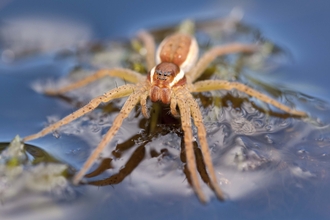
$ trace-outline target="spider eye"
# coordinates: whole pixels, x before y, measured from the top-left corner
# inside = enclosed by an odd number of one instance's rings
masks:
[[[162,62],[153,68],[150,72],[150,80],[152,84],[153,82],[153,80],[158,80],[166,82],[164,83],[168,83],[172,82],[172,78],[175,77],[178,72],[180,72],[180,70],[178,66],[176,64],[172,63]]]
[[[169,71],[156,70],[157,75],[162,76],[170,76],[171,74],[171,72]]]

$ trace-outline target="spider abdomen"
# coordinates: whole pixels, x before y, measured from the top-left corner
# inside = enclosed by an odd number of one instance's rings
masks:
[[[165,40],[159,51],[159,55],[161,62],[171,62],[176,64],[179,66],[185,61],[188,55],[191,42],[191,37],[187,35],[180,34],[176,34],[170,36]]]
[[[187,34],[179,33],[171,35],[163,40],[159,47],[157,51],[156,58],[157,63],[166,62],[173,63],[180,67],[184,72],[188,72],[195,63],[197,59],[198,55],[198,46],[196,41],[194,37]]]

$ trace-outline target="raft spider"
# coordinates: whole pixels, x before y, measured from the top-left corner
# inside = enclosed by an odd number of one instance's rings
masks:
[[[202,74],[207,67],[216,57],[232,53],[250,53],[257,50],[257,46],[237,43],[214,47],[207,52],[197,61],[199,48],[195,38],[188,34],[180,32],[175,33],[165,38],[160,44],[156,52],[154,38],[146,31],[140,31],[137,36],[143,44],[147,52],[145,56],[148,72],[147,77],[129,69],[118,68],[110,69],[102,69],[91,75],[74,83],[56,90],[48,90],[44,92],[48,95],[59,95],[84,86],[94,81],[102,78],[106,76],[119,77],[131,83],[113,89],[93,99],[86,105],[59,121],[47,127],[35,134],[28,136],[23,139],[24,142],[39,138],[80,117],[93,110],[101,104],[119,98],[128,96],[127,100],[111,126],[97,147],[92,153],[84,164],[82,168],[73,178],[73,183],[78,184],[86,173],[97,159],[99,155],[111,140],[119,129],[123,121],[130,113],[135,106],[140,103],[143,115],[147,118],[150,116],[147,108],[147,98],[150,97],[151,101],[155,102],[159,101],[170,106],[170,110],[173,115],[181,117],[182,128],[184,135],[185,150],[187,161],[187,165],[191,178],[191,184],[200,201],[206,202],[207,200],[201,188],[196,167],[196,161],[193,148],[192,119],[198,131],[198,137],[205,165],[208,171],[210,178],[210,187],[219,199],[223,200],[224,196],[219,186],[213,165],[206,137],[206,131],[203,122],[203,118],[197,102],[196,102],[191,93],[215,90],[227,90],[236,89],[295,116],[307,116],[304,112],[292,109],[261,93],[241,83],[221,80],[207,80],[194,83]],[[177,111],[177,105],[179,109],[179,114]]]

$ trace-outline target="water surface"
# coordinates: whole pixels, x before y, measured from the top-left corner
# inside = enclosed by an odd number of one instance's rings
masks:
[[[243,58],[247,67],[237,72],[237,56],[218,60],[217,67],[221,69],[214,76],[243,82],[287,104],[308,112],[310,119],[293,118],[240,93],[211,92],[196,96],[201,106],[209,136],[208,140],[219,180],[229,199],[225,202],[219,202],[205,184],[203,189],[211,201],[206,205],[200,204],[190,187],[183,172],[184,164],[180,156],[182,133],[175,121],[170,123],[159,123],[151,135],[148,130],[149,122],[140,115],[138,109],[126,121],[110,145],[117,148],[114,154],[111,148],[104,152],[103,157],[111,156],[113,168],[92,180],[106,179],[112,176],[119,177],[106,180],[113,185],[100,187],[87,185],[76,187],[69,185],[70,193],[25,192],[11,199],[3,201],[0,212],[3,219],[17,219],[28,214],[35,218],[64,219],[116,218],[133,219],[198,219],[202,218],[213,219],[328,219],[329,193],[329,119],[328,62],[329,52],[326,47],[330,31],[324,23],[328,18],[329,3],[325,1],[312,5],[304,1],[299,4],[284,2],[271,3],[248,1],[243,4],[239,1],[222,2],[214,1],[185,3],[181,2],[152,2],[134,3],[122,2],[110,3],[101,1],[97,4],[91,2],[59,1],[43,4],[39,1],[22,2],[10,1],[0,7],[2,26],[6,33],[1,32],[1,51],[10,50],[15,54],[2,53],[2,60],[0,64],[1,142],[10,142],[17,134],[24,136],[37,132],[46,125],[68,114],[106,88],[112,88],[126,82],[109,80],[70,95],[65,99],[45,96],[39,92],[46,86],[56,86],[89,71],[93,65],[114,65],[119,63],[130,68],[135,62],[140,63],[140,57],[130,48],[129,40],[140,27],[161,30],[165,27],[173,27],[183,19],[188,17],[200,20],[228,16],[234,6],[240,6],[244,12],[243,23],[248,29],[231,29],[239,32],[222,34],[213,26],[198,29],[197,35],[202,48],[206,50],[211,45],[234,40],[251,41],[261,40],[270,42],[278,47],[278,53],[272,53],[263,61],[266,65],[258,70],[248,57]],[[46,154],[69,166],[71,171],[79,168],[99,141],[102,134],[110,125],[125,100],[119,100],[65,127],[54,134],[32,142],[34,151],[29,151],[29,159]],[[8,39],[8,33],[19,33]],[[271,113],[267,115],[264,109],[270,109]],[[104,64],[105,57],[111,60]],[[156,32],[160,38],[163,32]],[[220,64],[231,64],[224,67]]]

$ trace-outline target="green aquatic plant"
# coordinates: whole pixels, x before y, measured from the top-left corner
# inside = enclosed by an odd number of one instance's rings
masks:
[[[0,200],[5,201],[16,196],[18,196],[24,192],[43,193],[57,193],[68,189],[69,185],[66,177],[67,175],[68,166],[60,163],[40,149],[30,145],[24,146],[19,136],[17,136],[8,144],[1,144],[0,165]],[[31,154],[32,151],[34,155]]]

